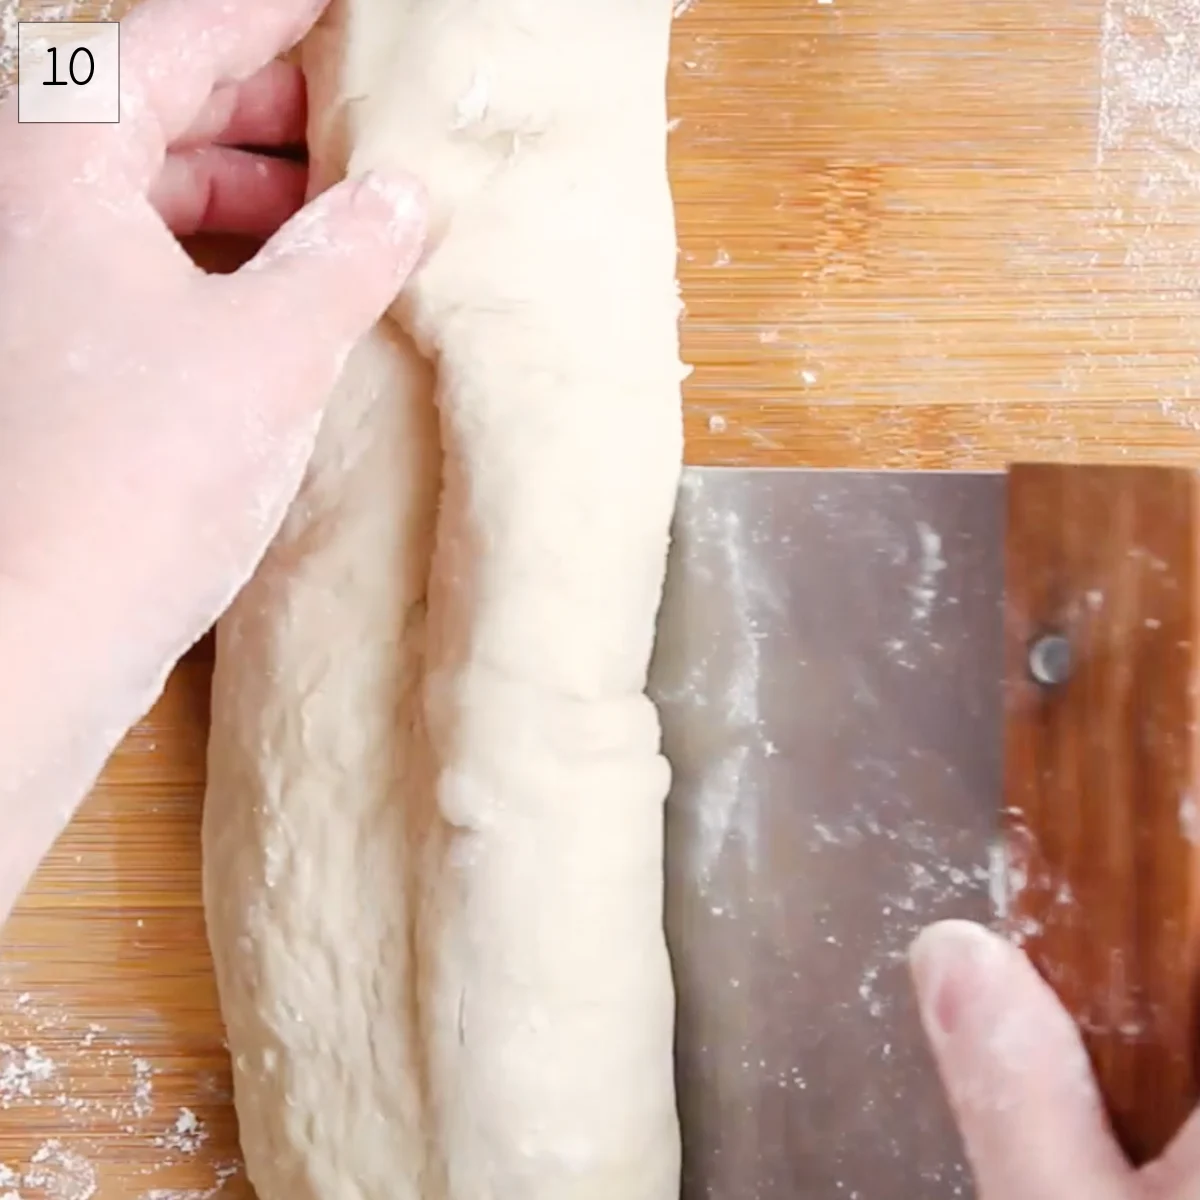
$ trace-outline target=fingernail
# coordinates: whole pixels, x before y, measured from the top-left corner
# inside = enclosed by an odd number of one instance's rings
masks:
[[[980,925],[964,921],[945,921],[922,930],[909,949],[909,960],[923,1022],[930,1037],[938,1041],[952,1036],[961,1026],[969,1007],[988,991],[1003,960],[1004,942]]]
[[[389,174],[376,170],[369,170],[358,178],[358,186],[363,192],[380,199],[387,205],[392,215],[387,230],[391,241],[408,243],[424,235],[427,208],[426,193],[421,184],[411,176],[398,174]]]

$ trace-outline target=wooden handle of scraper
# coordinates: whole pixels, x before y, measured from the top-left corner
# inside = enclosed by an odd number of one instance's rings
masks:
[[[1137,1165],[1158,1156],[1196,1105],[1200,996],[1200,792],[1197,773],[1200,641],[1200,476],[1186,469],[1020,465],[1009,473],[1006,548],[1006,705],[1004,838],[1008,893],[1001,917],[1080,1024],[1119,1140]]]

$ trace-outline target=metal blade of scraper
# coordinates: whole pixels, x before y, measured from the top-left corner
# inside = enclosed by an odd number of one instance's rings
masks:
[[[905,964],[906,945],[924,924],[945,916],[989,919],[988,864],[1002,793],[1002,579],[1005,482],[1002,475],[854,473],[832,471],[692,469],[682,485],[652,678],[675,778],[667,810],[667,927],[678,990],[677,1072],[684,1143],[684,1200],[960,1200],[974,1191],[918,1022]]]
[[[1015,466],[1009,471],[1007,533],[1005,839],[1009,926],[1080,1025],[1116,1132],[1131,1158],[1140,1164],[1159,1155],[1200,1098],[1200,795],[1197,791],[1200,599],[1200,474],[1183,468]]]

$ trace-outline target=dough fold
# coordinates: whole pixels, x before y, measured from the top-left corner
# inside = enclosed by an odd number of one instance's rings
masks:
[[[673,995],[663,928],[663,804],[668,784],[656,713],[644,693],[682,451],[673,214],[665,167],[665,80],[671,0],[350,0],[313,32],[305,47],[316,185],[369,168],[407,168],[428,184],[434,213],[432,250],[390,316],[353,352],[324,421],[304,486],[265,562],[219,626],[204,832],[205,898],[248,1171],[265,1200],[676,1200],[680,1180],[672,1063]]]

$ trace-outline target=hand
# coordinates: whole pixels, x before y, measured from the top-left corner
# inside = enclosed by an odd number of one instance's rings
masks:
[[[1087,1056],[1074,1024],[1022,951],[976,924],[948,921],[925,930],[912,947],[911,961],[924,1023],[974,1168],[980,1200],[1197,1200],[1200,1196],[1200,1120],[1193,1118],[1161,1159],[1137,1172],[1132,1169],[1111,1135]]]
[[[305,188],[304,168],[236,150],[232,143],[279,144],[302,134],[303,83],[294,69],[271,61],[300,38],[319,13],[312,0],[149,0],[122,24],[122,118],[118,125],[17,125],[14,95],[0,102],[0,660],[0,917],[127,727],[149,706],[172,664],[209,626],[252,572],[297,490],[327,397],[348,351],[395,297],[421,251],[423,202],[413,181],[373,177],[337,184],[297,213]],[[248,265],[232,276],[207,276],[192,264],[172,234],[205,229],[275,234]]]

